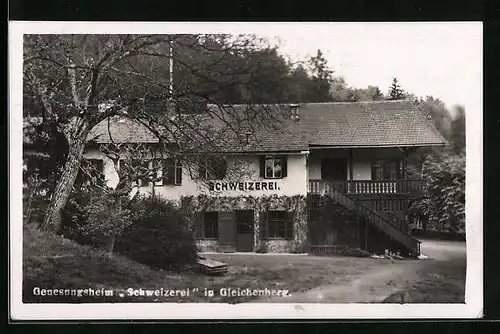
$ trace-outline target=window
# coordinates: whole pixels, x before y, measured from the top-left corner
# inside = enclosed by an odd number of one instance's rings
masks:
[[[227,164],[226,160],[222,157],[206,157],[208,158],[201,159],[199,163],[199,175],[200,179],[211,180],[222,180],[226,176],[227,168]]]
[[[218,237],[218,212],[204,212],[203,219],[203,237],[206,239],[217,239]]]
[[[179,159],[172,158],[168,158],[163,160],[163,167],[161,172],[163,177],[163,185],[182,185],[182,165]]]
[[[268,211],[267,216],[267,222],[268,238],[276,238],[293,239],[293,219],[291,213],[286,211]]]
[[[372,162],[372,180],[390,180],[399,179],[401,174],[401,170],[400,169],[401,165],[399,160],[393,159],[388,159],[384,160],[376,160]]]
[[[260,162],[260,176],[267,179],[273,179],[282,178],[287,176],[287,160],[286,156],[262,156]]]
[[[104,165],[102,159],[83,159],[80,170],[77,179],[76,184],[85,184],[87,185],[94,184],[101,186],[105,185]]]
[[[139,187],[144,187],[149,186],[150,182],[149,181],[150,177],[149,173],[152,167],[152,163],[151,160],[141,159],[133,159],[131,160],[126,160],[125,163],[128,163],[132,170],[133,175],[138,179],[134,180]]]

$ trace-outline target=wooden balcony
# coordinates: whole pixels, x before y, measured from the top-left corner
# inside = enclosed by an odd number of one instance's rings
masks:
[[[421,194],[423,190],[424,180],[419,180],[400,179],[396,180],[371,180],[353,181],[349,180],[343,181],[333,181],[313,180],[309,180],[308,192],[312,194],[326,194],[330,192],[332,187],[344,194],[351,195],[416,195]]]

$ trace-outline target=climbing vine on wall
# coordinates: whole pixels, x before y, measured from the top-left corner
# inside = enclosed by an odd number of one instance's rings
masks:
[[[300,248],[304,248],[303,244],[307,239],[307,225],[308,217],[306,196],[300,195],[290,196],[276,195],[272,195],[255,197],[250,195],[231,197],[227,196],[213,197],[205,195],[191,196],[181,197],[180,202],[181,210],[191,223],[190,227],[192,230],[195,212],[213,211],[254,210],[255,217],[255,221],[259,223],[261,211],[276,210],[290,211],[294,213],[294,240],[287,242],[288,251],[294,251]],[[259,237],[259,224],[255,224],[255,233],[256,239],[260,242]]]

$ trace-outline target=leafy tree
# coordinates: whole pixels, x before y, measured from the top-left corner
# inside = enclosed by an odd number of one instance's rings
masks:
[[[221,92],[231,92],[236,87],[245,87],[247,96],[256,101],[264,99],[265,95],[260,86],[253,85],[251,74],[261,57],[254,56],[250,62],[246,55],[258,52],[269,55],[274,51],[262,45],[262,41],[252,36],[204,35],[25,35],[24,44],[23,94],[25,101],[31,101],[35,112],[40,115],[44,124],[50,124],[68,143],[67,155],[50,200],[42,225],[45,229],[58,230],[60,226],[60,214],[66,203],[78,173],[89,133],[93,127],[102,121],[118,115],[136,120],[149,127],[162,143],[170,142],[173,134],[177,142],[176,153],[180,155],[183,150],[195,151],[205,147],[220,147],[234,128],[229,126],[218,132],[209,126],[187,130],[195,122],[174,116],[187,113],[203,113],[210,118],[221,119],[222,108],[205,109],[207,103],[221,104]],[[265,108],[251,108],[248,112],[253,112],[252,124],[256,126],[275,126],[282,119],[280,115]],[[124,176],[114,191],[121,193],[130,190],[133,179]],[[174,74],[178,73],[174,90],[169,72],[172,59],[175,65]],[[175,133],[164,133],[169,129],[181,129]]]
[[[288,76],[287,84],[286,86],[287,90],[286,95],[284,101],[291,103],[303,103],[311,101],[312,89],[313,83],[305,67],[301,63],[297,67],[293,68]]]
[[[339,102],[352,102],[356,101],[355,97],[355,93],[348,87],[346,82],[343,77],[339,76],[340,77],[335,77],[331,79],[330,93],[332,101]]]
[[[90,197],[90,201],[85,205],[83,209],[88,215],[87,223],[79,226],[83,235],[92,236],[98,240],[106,242],[106,251],[111,255],[114,248],[116,237],[121,236],[126,229],[132,224],[132,214],[130,210],[124,202],[128,198],[121,196],[113,196],[112,194],[98,190],[94,190]]]
[[[465,110],[463,106],[455,106],[455,114],[453,119],[451,122],[451,141],[452,147],[455,153],[459,154],[460,153],[465,153],[465,143],[466,127]]]
[[[393,81],[390,88],[389,89],[388,96],[388,100],[398,100],[406,98],[403,90],[399,84],[397,78],[393,78]]]
[[[450,139],[451,133],[451,125],[452,119],[450,113],[443,102],[439,98],[435,98],[431,96],[428,96],[424,99],[420,99],[415,105],[426,114],[432,121],[437,129],[446,139]]]
[[[424,190],[425,198],[412,204],[409,212],[410,216],[416,216],[423,220],[424,224],[424,229],[436,230],[442,232],[448,232],[461,233],[465,232],[465,157],[462,155],[448,155],[438,162],[430,156],[425,161],[423,172],[425,176],[425,182]]]
[[[369,85],[367,89],[367,93],[371,100],[376,101],[384,100],[384,96],[378,86],[373,86]]]
[[[377,86],[369,86],[366,88],[361,89],[357,88],[345,88],[345,94],[348,98],[347,101],[376,101],[383,100],[384,98],[383,94]]]
[[[312,75],[312,84],[311,91],[310,102],[327,102],[332,100],[330,93],[330,88],[333,74],[333,70],[329,69],[327,62],[322,52],[318,48],[316,56],[310,57],[308,61]]]

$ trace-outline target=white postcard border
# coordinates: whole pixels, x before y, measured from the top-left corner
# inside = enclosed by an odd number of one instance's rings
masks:
[[[99,34],[136,33],[254,33],[276,31],[293,30],[302,35],[305,28],[331,29],[338,25],[346,26],[384,24],[447,24],[442,22],[401,23],[229,23],[207,22],[203,23],[123,22],[43,22],[11,21],[9,25],[9,143],[10,235],[10,296],[11,318],[17,320],[80,320],[175,319],[180,320],[201,319],[356,319],[477,318],[483,316],[483,243],[482,134],[482,95],[477,98],[476,114],[466,113],[466,220],[467,266],[465,304],[273,304],[257,304],[251,303],[239,304],[191,303],[171,304],[163,303],[71,304],[26,304],[22,303],[22,184],[22,88],[23,34],[58,34],[81,33]],[[478,22],[464,23],[477,25],[482,40],[482,24]],[[482,79],[478,84],[482,86]]]

